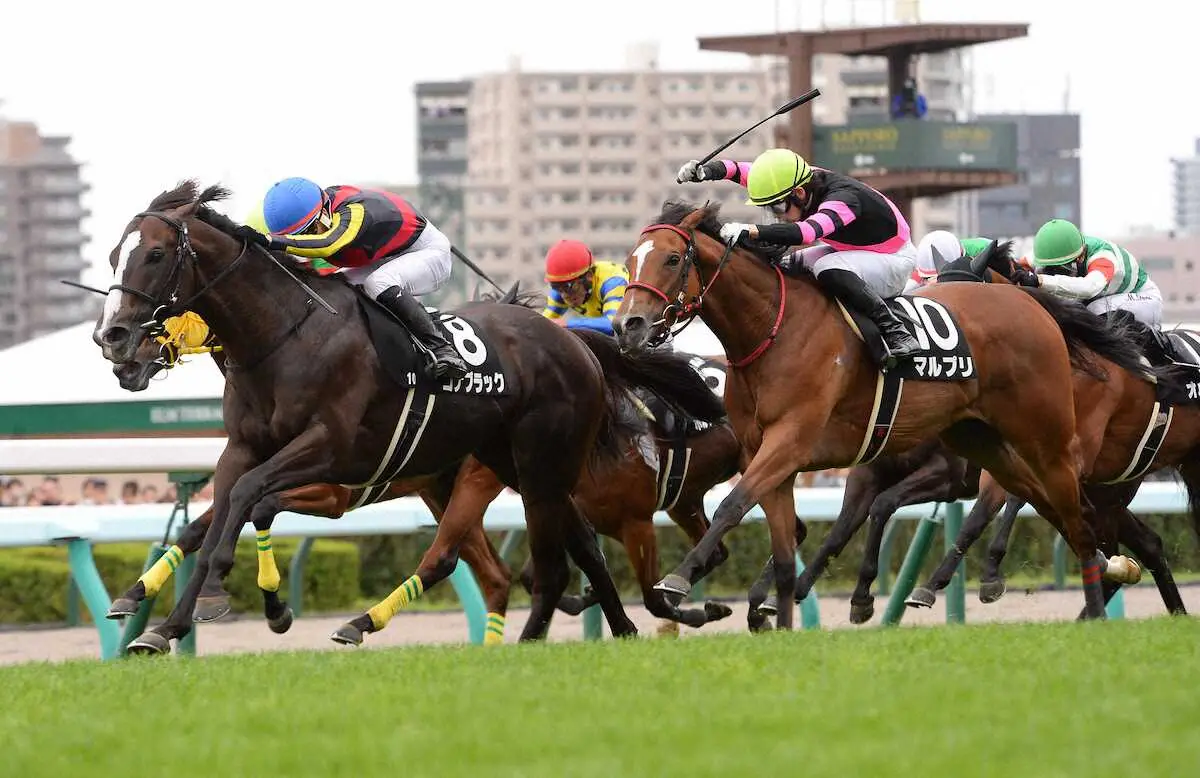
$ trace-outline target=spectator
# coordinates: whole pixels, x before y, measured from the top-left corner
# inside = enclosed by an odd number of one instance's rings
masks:
[[[143,503],[153,503],[158,501],[159,496],[157,487],[151,484],[147,484],[142,488],[141,497]]]
[[[50,506],[63,504],[61,485],[57,476],[48,475],[43,478],[42,483],[39,488],[39,504]]]
[[[136,480],[128,480],[122,484],[120,503],[130,505],[140,503],[140,494],[139,485]]]
[[[5,485],[0,490],[0,505],[13,507],[26,504],[27,495],[25,487],[21,479],[13,477],[9,479]]]
[[[926,98],[917,91],[915,80],[910,77],[906,79],[902,88],[892,99],[891,110],[892,119],[900,119],[908,117],[920,119],[926,115],[927,111]]]

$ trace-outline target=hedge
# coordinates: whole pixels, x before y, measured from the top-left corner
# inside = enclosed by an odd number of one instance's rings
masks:
[[[67,587],[70,571],[65,548],[0,549],[0,624],[62,622],[67,616]],[[304,580],[304,604],[306,612],[352,609],[359,599],[359,556],[357,546],[351,541],[320,539],[314,544],[307,562]],[[148,543],[95,545],[93,551],[99,573],[111,597],[118,596],[134,583],[141,573],[148,550]],[[256,552],[253,543],[240,543],[234,567],[226,582],[236,612],[250,614],[262,613],[262,599],[256,584],[257,572]],[[283,579],[281,590],[286,598],[288,566],[299,545],[299,539],[276,539],[274,543],[275,557]],[[175,582],[173,578],[164,588],[155,604],[155,616],[165,616],[173,603]],[[81,618],[90,620],[86,608],[80,603]]]

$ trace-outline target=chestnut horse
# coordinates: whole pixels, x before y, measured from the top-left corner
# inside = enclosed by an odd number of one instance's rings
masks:
[[[678,568],[656,585],[671,597],[682,599],[711,563],[716,545],[757,502],[767,515],[778,605],[777,627],[792,628],[795,590],[793,478],[798,471],[853,465],[869,443],[880,375],[865,346],[809,273],[789,278],[755,249],[722,243],[717,208],[669,202],[654,223],[644,229],[628,261],[632,279],[613,325],[623,348],[637,352],[667,338],[677,319],[699,315],[721,342],[732,366],[726,389],[726,408],[750,460],[742,478],[716,511],[711,528]],[[1135,346],[1094,314],[1044,293],[1005,285],[939,284],[915,293],[939,302],[956,320],[974,358],[975,373],[957,382],[908,381],[880,454],[895,454],[939,436],[952,450],[986,468],[1008,490],[1026,499],[1061,528],[1081,563],[1088,617],[1104,618],[1101,566],[1095,535],[1085,519],[1078,486],[1086,458],[1076,431],[1076,408],[1068,388],[1075,368],[1104,374],[1088,357],[1092,352],[1131,372],[1142,369]],[[1014,319],[1024,324],[1021,338],[1010,337]]]

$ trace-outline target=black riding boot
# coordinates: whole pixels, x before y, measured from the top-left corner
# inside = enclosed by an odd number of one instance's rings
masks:
[[[921,350],[919,343],[904,327],[901,322],[886,305],[882,298],[869,287],[859,276],[848,270],[837,268],[825,269],[817,276],[818,282],[844,304],[871,319],[878,327],[889,352],[885,365],[891,368],[899,360],[913,356]]]
[[[430,365],[433,375],[439,378],[457,379],[462,377],[470,370],[458,353],[444,337],[429,314],[414,296],[405,294],[399,286],[393,286],[381,293],[376,300],[397,316],[415,338],[432,353],[433,359]]]

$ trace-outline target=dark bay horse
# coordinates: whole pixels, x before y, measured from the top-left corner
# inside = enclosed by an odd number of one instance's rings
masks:
[[[788,278],[751,249],[723,244],[716,208],[669,202],[654,223],[645,228],[628,262],[632,279],[614,325],[623,348],[638,352],[665,338],[675,321],[699,314],[719,339],[733,366],[726,388],[726,407],[750,461],[736,487],[721,505],[706,536],[658,587],[681,599],[706,568],[717,542],[758,502],[767,514],[778,603],[777,626],[792,627],[795,580],[792,479],[798,471],[846,466],[862,455],[877,400],[879,373],[868,351],[810,275]],[[935,285],[916,294],[940,302],[955,318],[976,362],[971,379],[957,382],[913,381],[907,386],[880,454],[900,453],[936,436],[961,455],[987,469],[1010,491],[1032,501],[1040,513],[1061,526],[1082,566],[1087,612],[1092,619],[1105,617],[1097,539],[1085,520],[1078,487],[1085,457],[1076,430],[1076,409],[1068,388],[1075,368],[1096,371],[1083,350],[1102,355],[1128,371],[1141,370],[1133,344],[1106,328],[1102,318],[1038,291],[969,283]],[[1021,338],[1009,337],[1013,320],[1023,323]]]
[[[230,612],[223,581],[233,563],[236,540],[244,523],[274,517],[287,490],[320,482],[368,486],[442,471],[472,454],[522,495],[536,575],[532,612],[521,638],[541,639],[568,579],[562,553],[564,547],[592,582],[614,636],[636,635],[589,530],[570,496],[588,457],[615,462],[621,455],[615,420],[618,400],[632,374],[654,389],[664,366],[619,355],[620,375],[604,376],[594,350],[603,345],[565,331],[526,307],[499,303],[474,303],[454,312],[456,348],[498,361],[505,389],[498,397],[462,384],[446,388],[414,373],[408,392],[400,391],[373,346],[366,299],[343,279],[283,265],[278,258],[241,240],[237,225],[209,207],[227,194],[218,186],[199,191],[190,180],[160,195],[130,222],[110,256],[115,275],[93,338],[114,365],[130,361],[145,338],[159,331],[164,319],[190,309],[205,319],[225,351],[227,374],[223,416],[229,440],[216,468],[213,523],[199,551],[196,571],[181,606],[194,599],[196,608],[176,607],[149,639],[163,649],[190,629],[191,620],[210,621]],[[426,582],[414,576],[373,617],[386,622],[390,605]],[[454,496],[445,508],[447,518],[472,509]],[[413,409],[417,388],[423,389],[424,409]]]
[[[622,542],[651,612],[666,606],[652,587],[658,577],[657,546],[652,515],[662,507],[694,544],[708,527],[703,500],[710,488],[736,474],[741,452],[730,428],[723,418],[694,430],[691,420],[675,417],[663,401],[651,396],[651,403],[660,407],[652,422],[644,418],[640,440],[630,444],[625,455],[617,465],[583,473],[573,495],[587,521],[601,534]],[[352,489],[336,484],[314,484],[289,490],[280,497],[281,509],[337,520],[350,508],[416,494],[440,523],[455,483],[478,494],[485,506],[505,489],[497,476],[472,457],[465,459],[458,475],[452,467],[441,473],[393,481],[383,490]],[[483,531],[481,510],[459,545],[460,554],[478,579],[488,611],[485,644],[502,642],[512,574]],[[175,545],[122,596],[115,600],[107,615],[113,619],[134,615],[141,601],[158,593],[182,558],[198,550],[214,515],[211,507],[186,528]],[[173,341],[161,347],[148,339],[139,347],[135,360],[116,367],[124,389],[143,391],[155,373],[172,368],[182,354],[209,352],[224,375],[223,353],[180,341],[172,319],[166,323]],[[257,522],[259,578],[269,628],[281,634],[289,630],[293,618],[290,608],[278,596],[280,577],[271,548],[269,520]],[[707,602],[703,610],[686,613],[686,620],[695,626],[729,615],[728,606]],[[564,595],[557,607],[574,616],[597,602],[593,591],[583,595]],[[699,371],[725,373],[722,366],[693,358],[688,362]],[[521,572],[521,582],[532,592],[533,568],[531,557]],[[429,567],[445,552],[434,542],[421,566]],[[657,464],[647,462],[646,444],[656,447]],[[151,649],[135,641],[129,648],[135,653]],[[512,298],[528,304],[528,294]]]

